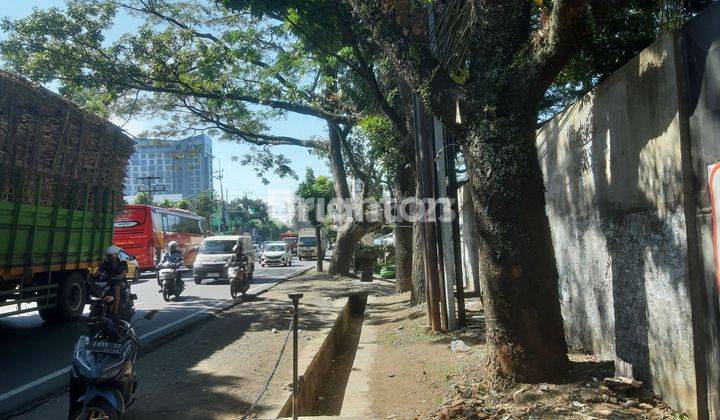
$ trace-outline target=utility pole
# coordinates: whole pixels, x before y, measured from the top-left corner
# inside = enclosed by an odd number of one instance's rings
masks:
[[[434,168],[431,150],[432,132],[432,121],[428,116],[422,102],[417,96],[413,94],[415,122],[416,150],[416,164],[419,181],[420,197],[422,207],[417,209],[421,212],[424,231],[424,249],[425,273],[428,297],[428,313],[432,330],[438,332],[442,330],[440,305],[441,297],[436,229],[435,222],[430,219],[429,211],[425,206],[425,200],[434,198],[433,176]]]
[[[153,201],[153,194],[159,192],[167,192],[167,186],[163,184],[164,185],[158,185],[153,182],[161,179],[163,178],[156,176],[145,176],[143,177],[138,177],[137,180],[140,184],[144,183],[146,184],[146,188],[138,187],[136,192],[140,193],[144,192],[149,194],[151,201]]]
[[[225,204],[224,191],[223,186],[224,170],[222,170],[220,161],[218,158],[218,170],[212,173],[215,175],[215,179],[219,180],[220,184],[221,202],[221,227],[220,229],[223,233],[227,228],[226,211]]]
[[[455,271],[455,287],[457,295],[458,311],[458,322],[461,327],[466,325],[467,322],[465,304],[465,294],[463,276],[462,259],[462,255],[460,239],[460,229],[459,222],[460,210],[458,203],[457,191],[458,193],[456,166],[456,158],[458,151],[454,138],[446,134],[445,139],[446,155],[446,165],[448,169],[448,197],[450,198],[452,211],[454,216],[452,222],[452,237]]]

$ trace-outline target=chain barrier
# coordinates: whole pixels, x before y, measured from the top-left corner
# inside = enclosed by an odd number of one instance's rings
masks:
[[[291,320],[288,328],[286,336],[284,342],[274,366],[264,386],[259,394],[253,403],[245,414],[241,418],[241,420],[245,420],[249,418],[253,415],[255,408],[267,390],[269,386],[271,381],[275,374],[279,366],[280,362],[288,343],[293,324]]]

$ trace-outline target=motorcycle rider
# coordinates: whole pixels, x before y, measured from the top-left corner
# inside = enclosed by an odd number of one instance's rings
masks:
[[[168,245],[168,249],[163,255],[161,259],[160,266],[161,267],[168,265],[182,265],[183,261],[184,261],[182,253],[179,251],[177,241],[171,241]],[[179,270],[176,271],[175,285],[177,286],[181,284],[181,274]]]
[[[120,259],[119,255],[120,249],[116,246],[112,245],[107,248],[106,253],[107,257],[101,264],[97,272],[107,276],[108,285],[113,294],[113,314],[117,317],[121,304],[122,291],[126,284],[126,279],[128,270],[128,266],[126,261]]]
[[[227,267],[234,266],[242,266],[246,264],[248,260],[247,256],[244,252],[242,242],[238,242],[233,248],[233,255],[230,259],[226,265]]]

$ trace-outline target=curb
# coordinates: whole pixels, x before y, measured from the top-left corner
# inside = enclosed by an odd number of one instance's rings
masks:
[[[7,418],[21,415],[32,410],[52,398],[66,393],[68,377],[71,368],[68,366],[45,376],[49,378],[0,402],[0,418]],[[166,325],[167,331],[155,331],[140,337],[141,345],[139,352],[140,357],[155,349],[161,345],[188,332],[215,314],[225,311],[243,302],[243,300],[231,300],[223,304],[193,313],[187,317]],[[259,296],[290,279],[303,275],[315,268],[311,266],[296,271],[278,279],[278,281],[252,295]],[[23,399],[21,395],[33,389],[38,397]]]

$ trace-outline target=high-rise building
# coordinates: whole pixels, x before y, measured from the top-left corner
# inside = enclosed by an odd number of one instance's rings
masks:
[[[170,140],[140,139],[136,140],[136,150],[128,162],[127,175],[124,191],[124,196],[134,196],[139,191],[147,189],[149,184],[158,190],[162,190],[161,194],[179,194],[185,197],[191,197],[201,192],[212,188],[212,139],[204,134],[180,140]],[[158,177],[149,181],[147,177]]]

